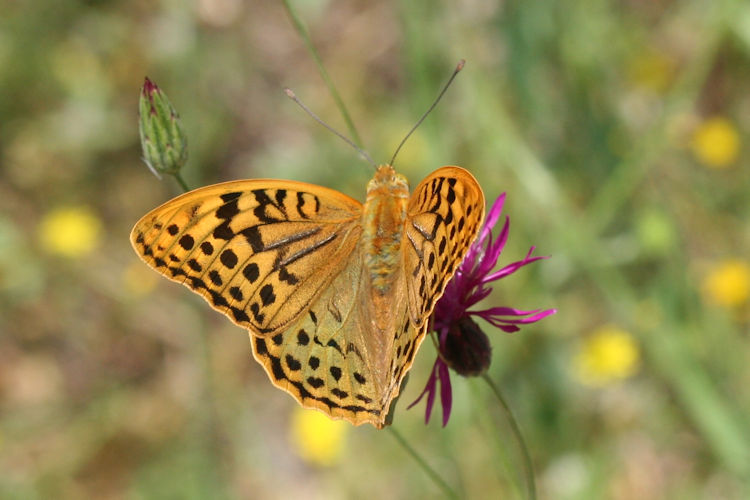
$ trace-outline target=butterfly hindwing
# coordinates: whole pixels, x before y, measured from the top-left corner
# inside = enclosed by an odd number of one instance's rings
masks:
[[[145,262],[166,277],[184,284],[201,295],[216,309],[224,313],[240,325],[259,335],[271,335],[283,329],[300,316],[338,273],[357,244],[361,230],[358,224],[362,208],[359,202],[330,189],[298,182],[258,179],[223,183],[194,190],[170,201],[144,216],[132,230],[131,241],[136,251]]]
[[[369,363],[361,349],[367,326],[357,318],[360,311],[360,285],[362,281],[361,254],[353,251],[340,273],[334,278],[329,287],[320,294],[305,313],[286,330],[265,338],[250,335],[254,356],[263,366],[274,385],[290,393],[303,407],[319,409],[335,418],[344,418],[356,424],[367,422],[376,423],[380,421],[381,405],[377,399],[378,381],[374,380]]]
[[[379,428],[384,427],[391,402],[399,393],[401,382],[411,366],[426,329],[426,325],[418,332],[410,320],[406,302],[396,309],[398,331],[393,332],[394,341],[386,353],[373,344],[373,333],[368,321],[363,321],[363,300],[367,295],[362,274],[363,270],[361,253],[353,252],[344,268],[325,291],[320,294],[307,311],[288,329],[269,337],[250,336],[255,358],[263,365],[273,384],[291,394],[303,407],[318,409],[335,418],[343,418],[355,424],[370,423]]]
[[[447,166],[437,170],[422,181],[414,190],[410,199],[405,229],[405,243],[403,247],[404,270],[407,278],[407,293],[412,321],[419,327],[426,321],[449,280],[457,269],[480,229],[484,214],[484,198],[482,190],[474,177],[467,171],[459,167]]]

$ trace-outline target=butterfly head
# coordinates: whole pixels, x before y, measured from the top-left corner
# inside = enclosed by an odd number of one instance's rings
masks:
[[[374,176],[369,182],[367,188],[367,198],[370,199],[377,196],[385,194],[393,197],[404,198],[409,198],[409,183],[405,176],[397,173],[391,165],[380,165],[377,170]]]

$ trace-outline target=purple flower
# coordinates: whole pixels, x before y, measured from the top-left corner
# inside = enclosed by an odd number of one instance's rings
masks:
[[[527,311],[508,307],[494,307],[482,310],[468,310],[473,306],[491,294],[492,288],[489,283],[510,275],[522,267],[545,257],[533,256],[533,245],[522,260],[510,264],[496,271],[493,270],[507,241],[509,230],[509,217],[506,216],[504,225],[497,239],[493,241],[492,231],[500,216],[505,198],[505,192],[497,198],[489,212],[484,226],[436,305],[431,318],[432,327],[438,334],[438,355],[424,390],[409,407],[416,405],[426,394],[427,398],[425,421],[429,421],[439,382],[443,427],[448,423],[452,404],[452,396],[449,367],[462,376],[476,376],[486,371],[490,363],[491,347],[488,338],[471,316],[479,317],[506,332],[511,333],[519,330],[520,325],[532,323],[555,313],[555,309]]]

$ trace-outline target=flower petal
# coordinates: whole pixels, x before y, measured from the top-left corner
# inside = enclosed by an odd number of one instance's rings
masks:
[[[503,193],[497,197],[492,206],[487,214],[484,225],[478,240],[484,240],[491,232],[498,220],[503,208],[506,195],[506,193]]]
[[[447,364],[440,358],[438,358],[439,366],[437,364],[440,381],[440,387],[441,402],[443,413],[442,424],[445,428],[449,419],[452,406],[452,390],[449,372]]]
[[[425,414],[425,423],[426,425],[429,421],[436,391],[437,375],[437,365],[441,358],[437,358],[429,378],[424,389],[417,399],[406,408],[410,409],[420,402],[425,394],[428,396]]]
[[[550,309],[539,312],[539,310],[527,311],[514,310],[510,308],[497,307],[482,311],[471,311],[469,313],[483,318],[494,326],[501,328],[508,325],[527,324],[533,323],[557,312],[557,309]],[[530,314],[532,315],[526,318],[510,319],[499,317],[505,315],[520,316]],[[519,311],[516,313],[495,312],[499,310],[512,311]]]
[[[522,267],[536,261],[548,258],[547,256],[539,256],[531,257],[531,253],[536,248],[532,246],[524,259],[512,263],[505,266],[499,270],[491,274],[489,274],[482,279],[482,283],[486,283],[500,279],[513,273]]]

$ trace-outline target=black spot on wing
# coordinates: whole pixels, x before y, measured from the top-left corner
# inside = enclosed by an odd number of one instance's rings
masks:
[[[226,203],[235,200],[241,196],[242,192],[229,192],[231,193],[227,193],[220,195],[220,198]]]
[[[211,270],[209,273],[209,278],[215,285],[220,286],[224,283],[223,282],[219,273],[215,270]]]
[[[221,263],[226,267],[230,269],[234,268],[238,262],[238,258],[236,254],[230,249],[226,249],[221,253],[220,258]]]
[[[264,306],[272,305],[275,301],[276,297],[274,293],[273,286],[270,284],[265,284],[261,289],[259,294],[262,302]]]
[[[301,368],[301,363],[297,360],[291,355],[287,354],[285,358],[288,368],[292,371],[299,371]]]
[[[231,220],[226,220],[216,227],[213,233],[213,237],[216,239],[229,240],[233,238],[235,234],[229,226]]]
[[[182,248],[186,250],[191,250],[194,244],[194,240],[192,236],[188,234],[185,234],[180,238],[179,243]]]
[[[236,307],[232,307],[230,308],[236,321],[241,322],[249,322],[250,319],[248,315],[241,309]]]
[[[212,299],[212,303],[217,306],[226,307],[230,306],[229,305],[227,301],[222,295],[215,291],[210,289],[208,289],[209,294],[210,294]]]
[[[256,253],[266,250],[264,245],[259,231],[257,226],[251,226],[241,231],[241,233],[246,239],[248,243],[251,247],[254,253]]]
[[[236,286],[234,286],[229,289],[229,293],[232,298],[237,301],[242,301],[244,297],[240,288]]]
[[[244,268],[242,272],[245,277],[250,283],[254,283],[258,279],[259,275],[259,266],[255,263],[250,263]]]
[[[278,276],[280,281],[283,281],[291,285],[298,283],[298,277],[293,274],[288,272],[286,268],[282,266],[279,270]]]
[[[348,393],[337,388],[331,389],[331,393],[335,396],[340,399],[344,399],[348,397]]]
[[[322,387],[324,384],[324,380],[320,378],[314,377],[308,377],[306,380],[309,385],[316,389]]]
[[[216,210],[215,215],[218,219],[230,220],[234,217],[240,213],[237,201],[233,200],[223,205],[218,209]]]
[[[344,354],[341,349],[339,345],[334,339],[330,339],[326,345],[326,346],[331,347],[332,347],[338,351],[339,353],[343,355]]]
[[[204,243],[201,243],[200,247],[203,253],[208,256],[212,254],[214,250],[213,246],[210,242],[206,241],[202,242]]]
[[[304,346],[308,344],[310,339],[309,335],[308,335],[304,329],[302,329],[298,331],[297,337],[298,345]]]

